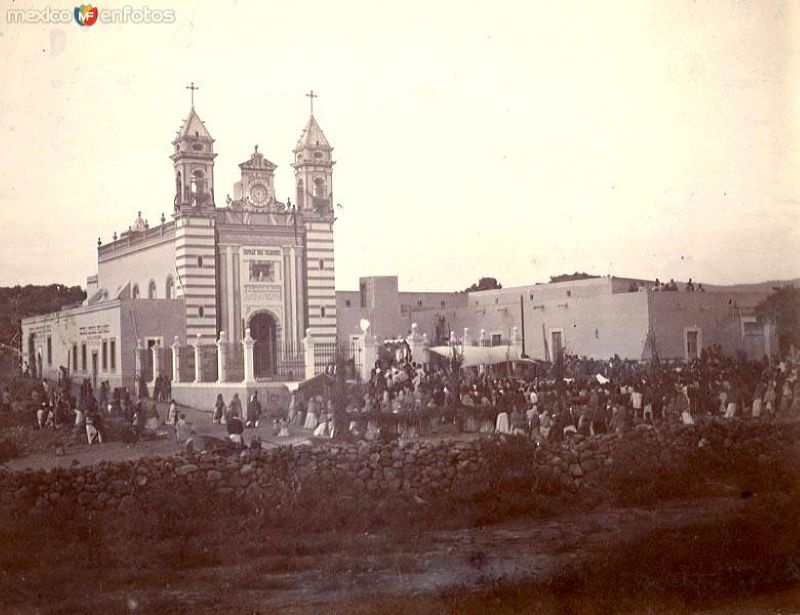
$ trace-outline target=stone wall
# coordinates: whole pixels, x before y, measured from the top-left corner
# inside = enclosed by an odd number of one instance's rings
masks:
[[[574,489],[607,481],[618,452],[626,447],[645,446],[663,468],[696,450],[702,437],[716,455],[734,447],[758,462],[765,462],[782,453],[800,434],[800,422],[713,422],[702,426],[669,426],[656,430],[644,425],[629,432],[584,438],[577,436],[557,446],[535,447],[520,439],[508,444],[496,439],[432,442],[323,444],[244,452],[227,457],[184,453],[165,458],[146,458],[124,462],[102,462],[93,466],[80,466],[43,471],[6,472],[0,473],[0,514],[52,507],[77,506],[92,510],[122,510],[146,501],[149,493],[194,488],[233,497],[252,497],[265,492],[329,482],[372,496],[401,491],[416,495],[445,492],[459,486],[460,481],[471,483],[488,472],[515,475],[522,468]],[[503,457],[503,452],[512,454],[521,465]]]

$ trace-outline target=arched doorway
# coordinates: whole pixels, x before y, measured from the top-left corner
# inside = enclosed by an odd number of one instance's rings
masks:
[[[254,340],[254,362],[253,366],[255,378],[263,378],[274,376],[277,371],[277,327],[275,319],[269,314],[265,312],[260,312],[251,317],[249,326],[251,336]]]

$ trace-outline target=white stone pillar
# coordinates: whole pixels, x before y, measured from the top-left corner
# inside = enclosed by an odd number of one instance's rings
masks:
[[[426,361],[422,356],[423,337],[419,332],[417,323],[412,323],[410,335],[406,339],[406,340],[411,350],[412,357],[412,361],[419,363],[423,363]]]
[[[255,384],[254,363],[254,341],[250,333],[250,329],[247,327],[245,338],[242,340],[244,365],[244,384]]]
[[[151,383],[154,387],[156,381],[162,374],[162,346],[158,343],[151,348],[152,354],[152,358],[153,370]]]
[[[462,346],[465,347],[470,346],[471,344],[470,336],[468,327],[465,327],[463,330]]]
[[[232,246],[226,247],[227,267],[227,310],[227,329],[230,334],[234,336],[235,328],[235,298],[236,294],[235,287],[235,274],[234,270],[235,266],[234,251]]]
[[[378,341],[369,332],[365,332],[362,337],[362,358],[361,375],[364,382],[368,381],[370,377],[371,371],[378,357]]]
[[[303,341],[304,345],[305,376],[306,379],[312,378],[315,374],[315,354],[314,339],[311,332],[311,328],[306,328],[306,335]]]
[[[483,347],[488,345],[486,342],[486,333],[485,329],[481,329],[480,331],[479,340],[479,346]]]
[[[219,383],[226,382],[228,377],[227,374],[227,335],[224,331],[220,331],[219,338],[217,342],[217,380]]]
[[[196,340],[194,345],[195,361],[195,372],[194,381],[198,383],[202,381],[202,352],[201,348],[202,336],[198,333],[196,336]]]
[[[173,373],[172,382],[176,383],[180,382],[180,341],[178,336],[174,336],[174,341],[171,347],[173,355],[173,359],[172,364]]]
[[[291,332],[292,340],[291,347],[295,349],[299,335],[298,318],[299,317],[298,308],[298,289],[296,251],[295,247],[290,247],[290,284],[291,316],[292,328]],[[288,338],[289,331],[285,334]]]

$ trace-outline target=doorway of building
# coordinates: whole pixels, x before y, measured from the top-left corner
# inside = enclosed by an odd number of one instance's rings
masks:
[[[563,330],[551,330],[551,342],[553,362],[555,359],[562,351],[563,349]]]
[[[27,366],[29,375],[35,376],[36,364],[35,334],[29,334],[28,339],[28,345],[27,356],[28,364]]]
[[[277,371],[277,325],[275,320],[269,313],[261,312],[254,315],[250,320],[249,326],[251,336],[254,340],[254,346],[253,350],[254,356],[254,374],[256,378],[267,378],[275,375]]]
[[[93,389],[97,389],[98,383],[98,351],[92,351],[92,385]]]
[[[699,329],[690,328],[685,330],[685,349],[686,347],[685,357],[688,362],[700,357],[701,349],[701,335]]]

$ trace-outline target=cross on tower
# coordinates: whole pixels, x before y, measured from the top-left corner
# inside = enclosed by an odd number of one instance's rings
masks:
[[[194,91],[199,89],[198,85],[197,87],[192,81],[189,86],[186,86],[186,89],[189,89],[191,92],[191,105],[193,109],[194,103]]]
[[[304,95],[309,98],[310,98],[310,109],[311,115],[313,115],[314,107],[314,99],[319,97],[318,96],[318,95],[314,93],[313,89],[309,92]]]

